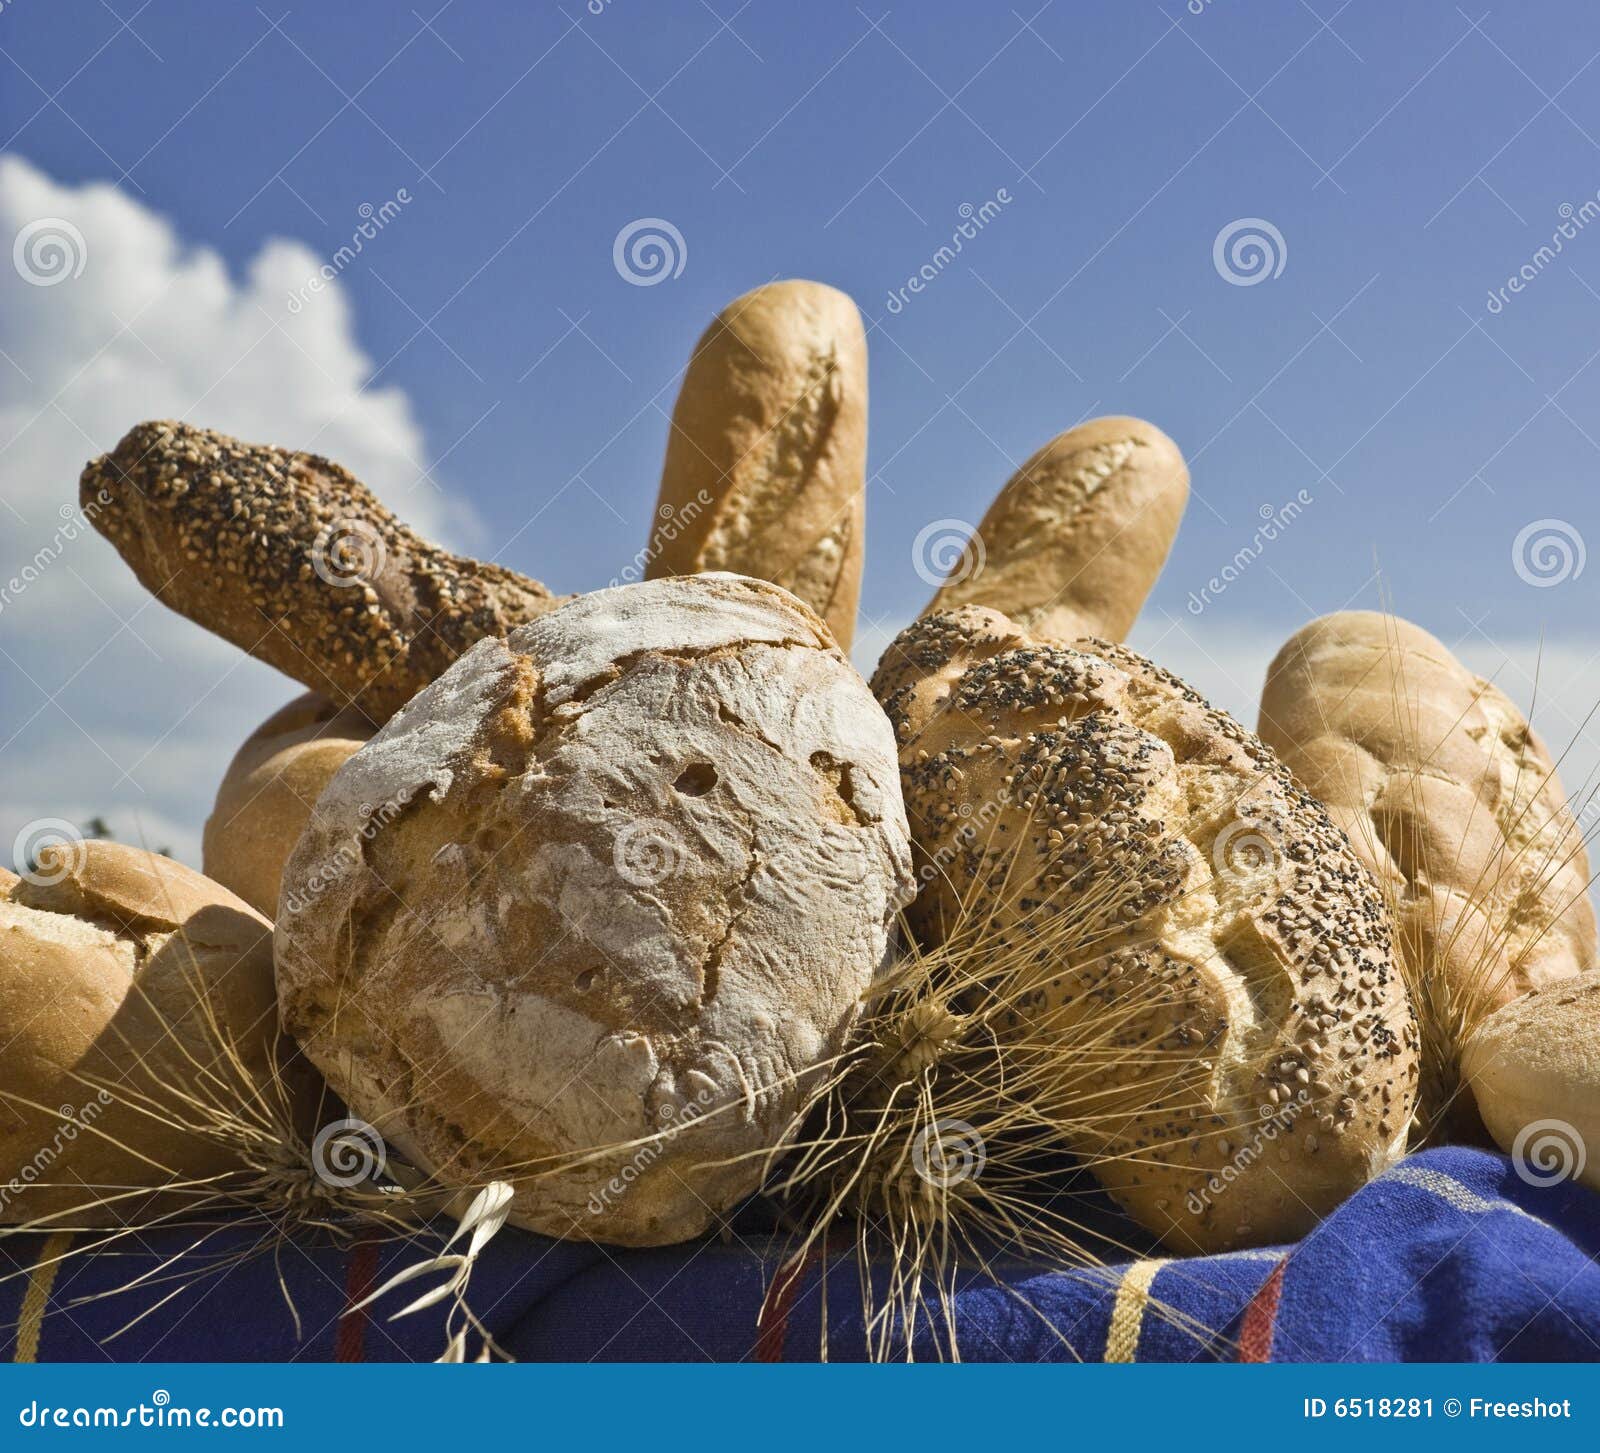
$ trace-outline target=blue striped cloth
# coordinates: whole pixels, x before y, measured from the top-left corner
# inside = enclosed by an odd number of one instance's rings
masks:
[[[1060,1360],[1600,1360],[1600,1196],[1570,1183],[1541,1188],[1525,1183],[1502,1155],[1445,1148],[1412,1157],[1357,1194],[1296,1246],[1205,1258],[1165,1259],[1157,1254],[1089,1273],[1000,1266],[997,1278],[965,1276],[956,1295],[963,1359],[1025,1362]],[[429,1240],[258,1247],[259,1227],[226,1227],[185,1255],[196,1234],[175,1228],[122,1243],[117,1251],[61,1258],[62,1238],[14,1237],[0,1242],[7,1265],[0,1300],[16,1360],[429,1360],[443,1349],[443,1308],[388,1320],[424,1283],[402,1287],[367,1314],[349,1310],[368,1290],[435,1247]],[[474,1275],[469,1300],[507,1352],[521,1360],[809,1360],[820,1348],[823,1261],[782,1276],[784,1245],[747,1218],[726,1238],[669,1249],[636,1252],[560,1243],[507,1229],[489,1245]],[[865,1345],[855,1263],[838,1255],[828,1268],[829,1355],[840,1360],[863,1356]],[[913,1334],[919,1358],[939,1355],[934,1328]]]

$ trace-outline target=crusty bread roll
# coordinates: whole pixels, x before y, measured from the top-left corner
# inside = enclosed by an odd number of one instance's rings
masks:
[[[645,572],[649,579],[707,571],[729,571],[776,582],[798,596],[826,620],[840,645],[848,651],[854,633],[864,548],[867,411],[866,341],[858,310],[847,295],[823,284],[794,280],[769,284],[737,298],[717,316],[696,345],[674,411]]]
[[[1068,641],[1087,635],[1119,642],[1127,635],[1165,562],[1186,505],[1190,475],[1178,446],[1155,426],[1132,417],[1106,417],[1089,421],[1057,436],[1031,456],[1000,492],[977,529],[976,539],[924,614],[974,603],[996,609],[1036,636]]]
[[[242,1166],[218,1140],[197,1131],[207,1114],[185,1096],[214,1105],[230,1097],[244,1098],[280,1072],[270,924],[233,895],[188,868],[150,852],[105,840],[46,849],[37,870],[0,887],[0,1017],[8,1042],[0,1067],[0,1218],[12,1224],[62,1212],[62,1225],[131,1224],[153,1206],[180,1210],[199,1198],[156,1189],[238,1171]],[[312,1106],[311,1080],[294,1073],[280,1083]]]
[[[203,869],[208,876],[239,896],[269,919],[275,918],[283,866],[308,821],[315,802],[338,768],[375,732],[371,721],[353,708],[340,709],[318,693],[308,692],[293,700],[257,727],[236,752],[222,781],[203,835]]]
[[[909,849],[890,727],[820,619],[783,589],[739,576],[705,575],[598,590],[501,640],[483,641],[393,719],[335,774],[284,873],[275,949],[286,1024],[352,1107],[419,1164],[461,1189],[498,1174],[517,1185],[513,1220],[548,1235],[634,1244],[666,1244],[696,1235],[760,1181],[762,1153],[783,1137],[819,1063],[840,1051],[864,991],[885,959],[893,918],[909,894]]]
[[[1041,962],[1033,1013],[1079,1003],[1084,1024],[1100,1015],[1125,1056],[1106,1066],[1104,1109],[1123,1107],[1078,1140],[1108,1190],[1145,1226],[1177,1249],[1205,1252],[1292,1239],[1403,1152],[1416,1084],[1415,1023],[1391,954],[1390,931],[1375,884],[1326,815],[1258,740],[1170,675],[1126,648],[1101,641],[1044,643],[996,612],[971,606],[922,618],[892,642],[872,684],[895,727],[916,864],[925,884],[911,913],[921,938],[937,943],[963,924],[1012,947],[1025,940],[1079,944]],[[1075,919],[1076,935],[1044,939],[1046,925]],[[1026,1034],[1026,1002],[1011,1022]]]
[[[1545,746],[1504,693],[1462,666],[1442,643],[1415,625],[1377,612],[1341,612],[1312,622],[1290,637],[1269,668],[1262,698],[1260,732],[1348,835],[1386,892],[1424,1029],[1423,1125],[1459,1138],[1475,1134],[1470,1101],[1455,1104],[1461,1045],[1477,1021],[1525,991],[1569,978],[1596,963],[1596,920],[1587,894],[1589,871],[1582,839]]]
[[[80,496],[95,525],[161,602],[313,689],[382,721],[481,637],[500,635],[560,603],[544,586],[512,571],[441,551],[404,525],[343,467],[317,455],[251,444],[181,423],[160,420],[135,426],[112,452],[88,463],[80,480]]]
[[[1483,1119],[1497,1144],[1520,1161],[1525,1175],[1541,1184],[1574,1178],[1600,1191],[1600,968],[1540,988],[1499,1009],[1474,1029],[1465,1047],[1464,1068]]]

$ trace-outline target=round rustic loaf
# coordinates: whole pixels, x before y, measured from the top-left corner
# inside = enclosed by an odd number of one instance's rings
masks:
[[[827,621],[840,645],[848,651],[855,628],[864,547],[868,353],[860,315],[848,295],[819,283],[791,280],[767,284],[734,300],[715,318],[695,347],[674,411],[644,574],[650,579],[706,571],[730,571],[776,582],[798,596]]]
[[[1189,473],[1178,446],[1155,426],[1137,418],[1112,416],[1091,420],[1057,436],[1030,457],[1003,488],[979,524],[974,541],[928,607],[928,613],[974,603],[996,609],[1036,635],[1061,640],[1090,636],[1120,641],[1131,628],[1165,563],[1188,499]]]
[[[203,833],[203,868],[206,875],[236,894],[269,919],[275,918],[283,866],[306,825],[315,802],[336,771],[373,734],[375,727],[363,714],[351,708],[341,709],[320,694],[308,691],[263,721],[238,749],[225,774]]]
[[[1483,1120],[1498,1145],[1521,1162],[1524,1174],[1542,1184],[1575,1178],[1600,1191],[1600,968],[1534,990],[1491,1014],[1471,1032],[1464,1050],[1464,1070]]]
[[[1423,1109],[1430,1120],[1442,1116],[1454,1134],[1472,1134],[1470,1103],[1454,1103],[1461,1045],[1479,1019],[1528,990],[1564,981],[1596,963],[1596,919],[1588,895],[1589,872],[1584,843],[1547,750],[1517,708],[1498,688],[1465,669],[1442,643],[1416,625],[1378,612],[1342,612],[1313,621],[1290,638],[1269,667],[1261,704],[1260,733],[1339,824],[1385,889],[1425,1028],[1433,1026],[1424,1062]]]
[[[894,917],[909,894],[909,851],[891,730],[820,619],[783,589],[737,576],[705,575],[622,586],[583,596],[501,641],[483,641],[408,705],[334,775],[285,871],[275,949],[285,1022],[351,1107],[447,1184],[465,1188],[497,1175],[515,1183],[514,1221],[545,1234],[632,1244],[665,1244],[698,1234],[760,1181],[763,1153],[781,1141],[817,1067],[841,1050],[865,991],[887,956]]]
[[[1011,948],[1027,940],[1076,946],[1043,955],[1032,1014],[1078,1004],[1078,1025],[1103,1024],[1107,1063],[1101,1083],[1103,1123],[1077,1138],[1103,1183],[1140,1222],[1176,1249],[1205,1252],[1293,1238],[1403,1152],[1416,1085],[1415,1024],[1391,955],[1390,929],[1375,885],[1330,820],[1259,741],[1172,676],[1124,647],[1089,639],[1070,646],[1040,641],[995,611],[966,607],[922,618],[892,642],[873,682],[899,740],[902,780],[922,891],[911,911],[920,937],[934,944],[959,930]],[[1025,1040],[1031,1011],[1025,1002],[1001,1029]],[[1050,935],[1050,922],[1078,924],[1072,933]]]
[[[304,1116],[315,1106],[314,1077],[284,1070],[279,1057],[270,924],[226,890],[170,859],[122,844],[91,840],[46,850],[37,869],[0,886],[0,1019],[8,1044],[0,1063],[0,1220],[15,1223],[64,1212],[61,1225],[135,1224],[150,1208],[182,1209],[197,1198],[157,1188],[239,1172],[243,1165],[221,1140],[202,1131],[210,1107],[226,1115],[272,1079]]]

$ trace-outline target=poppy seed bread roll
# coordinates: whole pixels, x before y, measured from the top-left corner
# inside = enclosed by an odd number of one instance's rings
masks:
[[[1440,641],[1413,624],[1375,612],[1354,611],[1314,620],[1291,637],[1270,665],[1262,695],[1260,731],[1309,791],[1323,801],[1385,890],[1425,1031],[1424,1126],[1446,1125],[1454,1135],[1481,1134],[1472,1123],[1470,1102],[1456,1103],[1461,1048],[1477,1021],[1520,994],[1568,979],[1596,964],[1596,919],[1588,895],[1589,869],[1583,841],[1546,747],[1505,693],[1463,667]]]
[[[92,521],[159,601],[307,686],[381,722],[480,638],[503,634],[560,603],[544,586],[503,567],[453,555],[427,542],[401,522],[343,467],[317,455],[251,444],[176,421],[138,424],[112,451],[85,466],[79,496]]]
[[[1137,418],[1113,416],[1091,420],[1057,436],[1028,459],[995,498],[952,577],[939,589],[925,614],[975,603],[998,611],[1037,636],[1069,641],[1085,635],[1119,642],[1126,636],[1158,577],[1173,543],[1188,498],[1189,472],[1177,445],[1155,426]]]
[[[498,1175],[516,1186],[513,1220],[548,1235],[627,1244],[668,1244],[698,1234],[761,1181],[763,1156],[782,1141],[819,1065],[841,1051],[910,889],[909,850],[890,726],[820,619],[788,592],[756,580],[712,574],[594,591],[501,640],[483,641],[405,708],[335,774],[284,873],[275,953],[286,1024],[355,1112],[455,1189]]]
[[[48,849],[30,875],[0,883],[0,1018],[8,1044],[0,1063],[0,1220],[13,1223],[65,1212],[61,1225],[125,1225],[155,1205],[174,1211],[198,1204],[201,1195],[160,1189],[246,1170],[228,1146],[198,1130],[212,1106],[225,1114],[273,1080],[307,1122],[316,1104],[316,1077],[280,1064],[270,924],[219,885],[162,856],[112,841],[84,841]]]
[[[728,571],[771,581],[795,594],[826,620],[839,644],[848,651],[854,633],[864,550],[867,413],[867,343],[858,311],[848,295],[818,283],[794,280],[769,284],[737,298],[717,316],[696,345],[674,409],[645,573],[648,579],[710,571]]]
[[[222,781],[203,833],[203,867],[205,874],[239,896],[270,920],[276,917],[282,868],[304,829],[316,801],[339,767],[374,734],[375,726],[354,708],[340,709],[319,693],[307,692],[273,714],[249,736],[232,759]]]
[[[1293,1239],[1403,1152],[1416,1087],[1415,1023],[1391,954],[1391,933],[1375,884],[1336,828],[1263,744],[1168,673],[1124,647],[1090,639],[1069,646],[1039,640],[995,611],[969,606],[916,621],[891,644],[872,684],[895,728],[915,857],[924,886],[911,912],[920,937],[934,945],[962,926],[1011,949],[1030,941],[1074,945],[1041,960],[1033,1012],[1070,1006],[1082,1025],[1102,1024],[1111,1055],[1101,1082],[1103,1129],[1085,1130],[1074,1147],[1135,1219],[1177,1249],[1206,1252]],[[1026,1033],[1031,1011],[1025,999],[997,1033]]]

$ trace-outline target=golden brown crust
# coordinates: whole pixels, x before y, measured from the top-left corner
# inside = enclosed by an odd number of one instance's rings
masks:
[[[978,603],[1001,612],[1035,635],[1064,641],[1090,635],[1119,642],[1128,632],[1161,571],[1177,531],[1188,496],[1189,472],[1177,445],[1155,426],[1137,418],[1113,416],[1091,420],[1056,437],[1030,457],[1000,492],[977,529],[977,540],[952,578],[936,594],[925,613]]]
[[[326,698],[309,691],[278,710],[246,739],[228,767],[203,832],[203,868],[208,877],[232,891],[269,919],[275,918],[283,866],[306,825],[316,801],[338,768],[373,735],[374,726],[353,707],[341,710]]]
[[[68,1225],[129,1221],[158,1202],[143,1196],[110,1201],[120,1188],[158,1187],[238,1170],[239,1162],[216,1141],[187,1128],[203,1117],[183,1095],[244,1097],[277,1073],[277,1024],[269,924],[237,898],[176,862],[124,845],[94,840],[51,850],[35,873],[11,884],[0,901],[0,1017],[9,1043],[0,1078],[0,1219],[13,1223],[60,1211],[72,1211]],[[313,1087],[298,1073],[289,1080],[309,1105]],[[238,1053],[241,1071],[224,1051],[224,1039]]]
[[[848,650],[855,627],[864,546],[867,403],[866,341],[858,311],[847,295],[818,283],[793,280],[765,285],[733,301],[713,321],[695,347],[674,412],[645,572],[646,578],[725,570],[775,582],[799,597],[825,619],[839,644]]]
[[[1497,1145],[1523,1162],[1536,1184],[1575,1178],[1600,1191],[1600,968],[1591,970],[1524,995],[1491,1015],[1469,1036],[1464,1055],[1465,1072],[1484,1120]]]
[[[1573,976],[1593,965],[1597,922],[1587,893],[1589,873],[1584,845],[1548,751],[1512,702],[1499,689],[1464,668],[1441,642],[1411,623],[1372,612],[1345,612],[1315,620],[1290,638],[1269,668],[1261,705],[1261,734],[1329,809],[1396,902],[1408,939],[1426,948],[1426,970],[1485,1013],[1526,991]]]
[[[1095,1158],[1100,1178],[1137,1219],[1177,1248],[1208,1251],[1295,1237],[1399,1153],[1410,1121],[1416,1074],[1414,1019],[1392,959],[1391,930],[1375,885],[1332,822],[1258,740],[1171,675],[1123,647],[1089,639],[1070,647],[1039,640],[994,611],[970,606],[919,620],[891,645],[873,683],[900,741],[903,789],[923,891],[912,911],[919,933],[936,942],[958,921],[984,923],[1005,942],[1038,935],[1046,920],[1078,922],[1081,951],[1042,966],[1035,1016],[1079,1004],[1082,1023],[1125,1016],[1113,1039],[1127,1056],[1105,1070],[1104,1092],[1127,1116],[1116,1132],[1085,1134],[1077,1149]]]
[[[383,721],[476,641],[535,618],[559,603],[543,586],[502,567],[453,555],[430,544],[404,525],[343,467],[317,455],[252,444],[174,421],[153,421],[132,428],[113,452],[90,461],[80,480],[80,500],[95,525],[160,601],[311,688]]]

